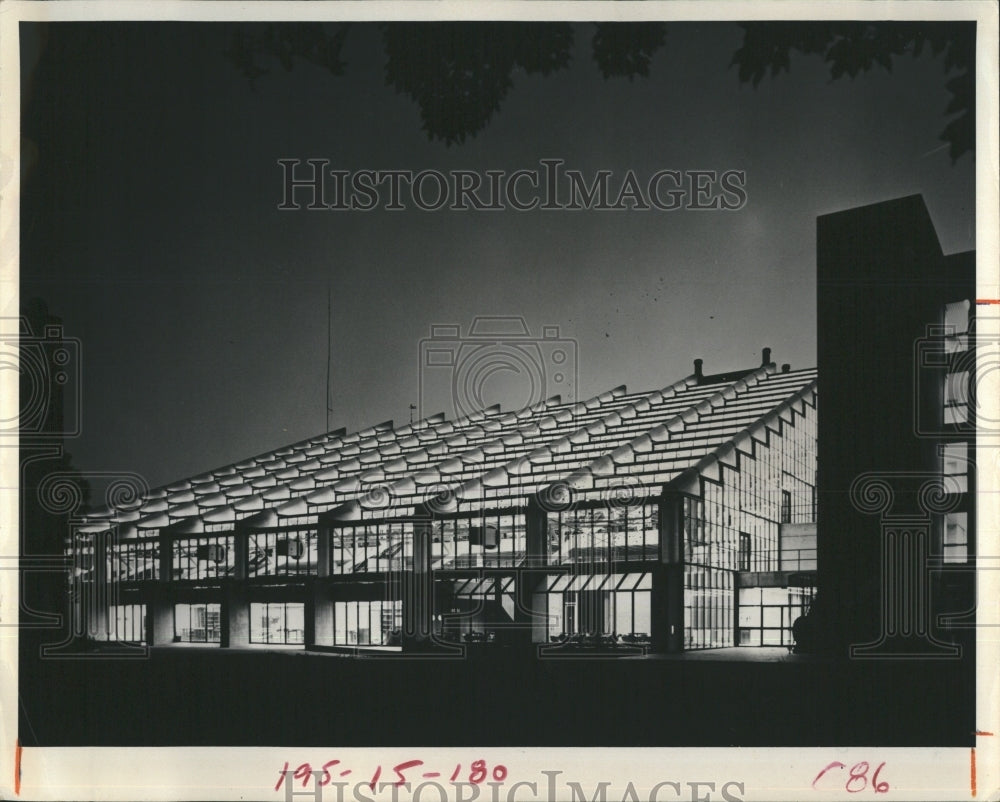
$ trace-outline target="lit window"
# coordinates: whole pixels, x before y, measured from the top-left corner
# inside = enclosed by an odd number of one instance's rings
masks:
[[[946,374],[944,388],[944,422],[948,424],[965,423],[968,418],[968,401],[969,374],[966,370],[956,373]]]
[[[969,326],[969,315],[970,303],[967,299],[959,302],[946,304],[944,308],[945,346],[946,353],[953,353],[966,350],[967,346],[967,334]]]
[[[174,620],[175,624],[175,639],[181,642],[221,643],[221,609],[219,604],[215,603],[202,604],[175,604]]]
[[[235,568],[233,537],[221,535],[208,537],[181,539],[174,542],[173,549],[173,578],[182,580],[197,579],[209,579],[234,574]]]
[[[752,551],[751,536],[747,533],[740,533],[739,541],[739,571],[751,571],[751,555]]]
[[[942,466],[942,473],[944,477],[944,486],[947,492],[960,493],[967,492],[968,486],[967,478],[968,466],[968,443],[948,443],[943,447]]]
[[[647,573],[605,574],[579,574],[548,577],[539,593],[543,593],[548,597],[546,607],[548,617],[545,637],[550,642],[560,642],[588,637],[603,637],[627,645],[645,645],[649,643],[651,628],[651,605],[652,575]]]
[[[304,644],[304,607],[302,603],[293,603],[279,602],[277,603],[251,603],[251,623],[250,642],[272,644]]]
[[[315,530],[301,531],[292,530],[283,532],[254,533],[250,535],[248,543],[247,571],[249,576],[297,575],[312,574],[316,572],[317,543]],[[198,555],[199,560],[212,560],[225,559],[225,551],[210,551],[203,548]]]
[[[111,545],[111,552],[112,560],[110,568],[110,572],[113,579],[120,582],[127,582],[149,580],[158,578],[159,557],[158,544],[154,541],[127,541]]]
[[[334,642],[339,645],[401,646],[402,612],[402,602],[398,600],[392,601],[373,600],[373,601],[335,602]]]
[[[126,604],[124,605],[112,605],[109,609],[109,618],[110,640],[121,642],[136,643],[142,644],[146,642],[145,633],[145,626],[146,606],[142,604]]]
[[[967,516],[965,512],[947,513],[944,520],[943,547],[944,563],[965,563],[968,559]]]

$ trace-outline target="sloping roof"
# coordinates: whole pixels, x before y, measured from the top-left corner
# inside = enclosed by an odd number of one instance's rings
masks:
[[[137,507],[127,511],[106,509],[90,515],[88,530],[97,532],[118,524],[120,534],[148,534],[167,525],[180,534],[216,531],[234,526],[267,527],[317,518],[324,513],[339,519],[374,518],[412,514],[417,506],[431,501],[433,509],[521,506],[538,493],[606,494],[610,492],[652,493],[668,483],[682,484],[754,439],[759,439],[795,406],[815,402],[816,369],[778,373],[773,363],[756,370],[700,379],[693,375],[659,390],[629,394],[623,385],[576,404],[565,404],[557,397],[516,412],[503,413],[497,406],[451,422],[440,415],[395,428],[391,421],[352,434],[338,430],[150,491]]]

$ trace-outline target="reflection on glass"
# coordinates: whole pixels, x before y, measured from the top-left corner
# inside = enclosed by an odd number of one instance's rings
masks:
[[[741,588],[739,592],[738,643],[742,646],[790,646],[794,644],[792,628],[797,619],[808,612],[815,590],[810,587],[767,587],[763,588]]]
[[[945,343],[945,353],[953,353],[966,350],[967,346],[967,334],[969,327],[969,311],[971,303],[967,300],[946,304],[944,308]]]
[[[945,478],[944,485],[946,492],[961,493],[968,492],[968,444],[964,442],[946,444],[943,449],[942,460],[942,472]]]
[[[158,569],[159,563],[159,549],[156,541],[122,541],[111,545],[108,553],[109,569],[109,576],[114,580],[120,582],[130,582],[157,579],[159,575]]]
[[[966,422],[968,418],[969,373],[965,371],[947,374],[945,378],[943,398],[944,406],[944,423],[949,424],[957,424]]]
[[[302,603],[281,602],[259,603],[250,604],[251,626],[249,642],[263,644],[304,644],[304,607]]]
[[[523,563],[526,555],[526,538],[525,519],[523,514],[509,515],[488,514],[452,519],[442,519],[435,521],[432,527],[431,552],[432,567],[461,569],[486,567],[491,568],[514,567]]]
[[[221,643],[221,606],[217,603],[197,603],[195,604],[176,604],[174,610],[174,627],[175,639],[182,642]]]
[[[108,612],[108,639],[114,641],[141,644],[147,642],[145,633],[146,627],[146,604],[122,604],[120,605],[110,605]]]
[[[333,528],[331,535],[330,571],[334,574],[397,572],[412,569],[413,560],[412,549],[413,524],[405,522],[375,523]]]
[[[601,570],[597,567],[612,562],[659,560],[659,508],[656,502],[648,501],[644,504],[618,505],[547,513],[548,564],[577,564],[594,566],[591,570]]]
[[[651,574],[632,574],[566,575],[550,578],[542,585],[547,613],[546,639],[551,642],[585,645],[620,645],[625,644],[648,645],[651,634]]]
[[[717,648],[734,645],[733,608],[733,571],[697,566],[687,566],[685,570],[684,608],[685,626],[685,649]]]
[[[233,575],[235,571],[235,554],[232,536],[217,535],[204,537],[179,539],[173,542],[173,578],[179,580],[211,579],[223,576]]]
[[[943,555],[945,563],[965,563],[968,558],[967,512],[953,512],[945,515],[944,524],[944,536]]]
[[[380,600],[335,602],[334,643],[338,645],[397,646],[401,643],[402,617],[402,603],[398,600],[390,601]]]
[[[317,530],[286,530],[288,531],[254,533],[249,536],[247,562],[247,573],[249,577],[298,575],[315,574],[317,567]]]

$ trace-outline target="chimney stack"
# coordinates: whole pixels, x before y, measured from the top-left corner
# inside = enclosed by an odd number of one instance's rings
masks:
[[[788,363],[784,363],[781,367],[781,372],[784,373],[789,373],[791,369],[791,365]]]
[[[700,381],[703,377],[703,359],[695,359],[694,364],[695,378]]]
[[[765,346],[762,351],[762,361],[761,365],[764,366],[771,364],[771,348]]]

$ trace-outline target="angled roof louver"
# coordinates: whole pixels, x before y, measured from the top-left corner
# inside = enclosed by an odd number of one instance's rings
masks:
[[[467,502],[514,506],[558,483],[588,494],[628,476],[660,486],[669,482],[679,486],[769,436],[816,398],[816,370],[781,370],[768,360],[759,368],[707,377],[701,371],[657,390],[631,394],[621,385],[576,403],[563,403],[558,395],[518,411],[505,413],[496,405],[449,422],[441,413],[395,428],[390,420],[353,434],[340,429],[146,492],[135,510],[101,509],[88,515],[84,531],[106,531],[117,526],[119,537],[147,536],[164,527],[177,534],[219,530],[228,527],[272,527],[325,514],[337,519],[406,514],[444,491],[452,508]]]

